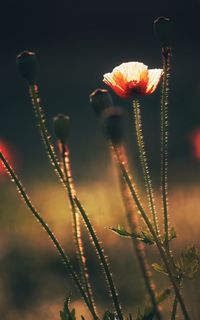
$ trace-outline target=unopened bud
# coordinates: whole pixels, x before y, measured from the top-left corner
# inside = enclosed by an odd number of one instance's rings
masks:
[[[53,118],[54,131],[56,136],[61,142],[61,143],[65,144],[67,142],[69,135],[69,126],[70,118],[68,116],[61,114],[60,114]]]
[[[104,110],[104,111],[102,115],[102,119],[105,129],[106,136],[116,145],[121,143],[124,136],[123,116],[123,113],[121,109],[117,107],[111,107]]]
[[[91,103],[94,110],[98,117],[100,117],[103,111],[108,108],[113,106],[113,103],[112,98],[108,90],[104,89],[97,89],[91,93],[89,97],[90,103]]]
[[[162,46],[167,46],[169,45],[171,41],[172,27],[171,21],[169,18],[163,17],[158,17],[154,22],[154,28],[156,35]]]
[[[36,56],[34,52],[26,51],[24,51],[18,55],[16,59],[18,70],[21,76],[30,84],[34,84],[36,79]]]

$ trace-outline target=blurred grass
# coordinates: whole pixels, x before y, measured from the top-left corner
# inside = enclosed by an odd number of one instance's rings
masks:
[[[59,311],[62,307],[64,299],[71,291],[73,304],[78,306],[78,311],[86,315],[90,319],[84,306],[71,281],[65,274],[65,270],[48,238],[20,200],[13,185],[5,180],[0,185],[0,201],[1,205],[0,216],[0,318],[5,320],[22,319],[32,320],[59,319]],[[88,181],[78,183],[79,196],[88,212],[99,237],[102,241],[110,262],[119,291],[122,304],[127,313],[136,309],[137,305],[143,302],[144,288],[136,260],[132,253],[132,247],[129,240],[119,238],[108,229],[109,226],[126,225],[123,208],[113,170],[108,170],[109,173],[104,181]],[[71,218],[68,204],[65,199],[65,192],[59,184],[48,180],[38,181],[33,180],[28,186],[28,192],[31,196],[32,200],[60,240],[76,267],[77,267],[74,255],[74,246],[72,241]],[[169,198],[171,219],[171,225],[176,228],[178,237],[173,244],[174,251],[179,254],[181,248],[192,243],[199,246],[199,235],[200,219],[198,211],[200,204],[200,186],[190,183],[182,185],[175,184],[170,190]],[[106,287],[92,246],[84,230],[84,242],[88,244],[86,251],[97,303],[101,310],[110,307],[110,300],[106,291]],[[187,283],[184,292],[187,299],[187,303],[193,312],[192,319],[200,319],[200,309],[197,299],[200,288],[199,274],[192,283]],[[148,247],[148,256],[151,262],[158,259],[155,248]],[[161,288],[166,285],[166,278],[155,274],[158,287]],[[156,201],[160,206],[160,198],[157,193]],[[171,304],[169,299],[164,310]]]

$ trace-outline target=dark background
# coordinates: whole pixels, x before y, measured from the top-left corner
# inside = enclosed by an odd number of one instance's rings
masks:
[[[88,94],[97,87],[105,86],[102,82],[102,75],[112,70],[114,66],[126,61],[141,61],[153,68],[161,66],[160,48],[153,31],[153,20],[159,16],[164,15],[171,18],[173,23],[173,36],[172,40],[173,56],[173,62],[170,98],[170,156],[174,159],[192,159],[192,150],[189,137],[194,128],[199,125],[200,119],[199,103],[200,93],[200,66],[199,62],[200,52],[199,20],[200,2],[196,0],[189,1],[128,1],[124,2],[108,1],[97,2],[93,1],[12,1],[1,2],[0,21],[1,56],[0,62],[1,100],[0,138],[7,142],[17,155],[19,168],[35,165],[39,159],[41,166],[45,160],[37,131],[35,127],[35,121],[28,96],[26,85],[17,72],[15,64],[15,58],[18,53],[26,49],[37,52],[39,71],[38,75],[43,105],[51,128],[51,118],[60,112],[68,114],[71,118],[71,144],[73,161],[79,176],[80,163],[85,163],[92,166],[98,151],[103,148],[104,142],[95,118],[88,102]],[[156,165],[158,159],[156,151],[159,143],[159,102],[160,94],[158,90],[153,96],[143,99],[143,113],[144,125],[148,133],[147,140],[152,157],[152,163]],[[113,94],[115,103],[124,106],[128,111],[129,102],[118,98]],[[100,162],[104,157],[104,150],[98,154]]]

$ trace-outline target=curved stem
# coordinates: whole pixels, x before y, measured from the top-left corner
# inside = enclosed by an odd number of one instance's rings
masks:
[[[185,305],[182,297],[180,293],[175,280],[171,271],[169,263],[167,256],[157,235],[149,219],[142,206],[138,197],[134,186],[132,183],[131,179],[127,170],[124,165],[121,161],[117,148],[114,147],[115,152],[117,159],[118,159],[120,168],[122,175],[126,182],[130,190],[131,194],[142,217],[148,228],[154,239],[156,244],[162,260],[165,266],[170,280],[173,286],[174,290],[175,293],[180,304],[185,320],[189,320],[190,318]]]
[[[73,184],[70,162],[69,150],[68,146],[62,143],[61,144],[61,156],[63,167],[65,179],[67,186],[69,199],[71,207],[73,222],[73,226],[74,240],[76,248],[78,260],[83,282],[87,293],[88,299],[92,308],[95,314],[96,310],[96,307],[95,309],[93,294],[91,286],[89,279],[88,269],[86,263],[86,258],[84,253],[84,249],[81,235],[80,222],[79,216],[76,209],[76,206],[73,199],[75,192]]]
[[[139,102],[136,98],[133,102],[133,107],[135,118],[135,124],[137,140],[139,152],[140,160],[141,165],[143,173],[145,183],[147,195],[148,197],[150,210],[152,214],[154,226],[157,235],[159,235],[159,231],[157,213],[156,213],[154,197],[152,186],[152,182],[150,177],[148,165],[147,161],[145,148],[142,130],[142,124],[140,112],[140,106]]]
[[[25,203],[37,220],[48,234],[51,240],[55,246],[70,274],[73,280],[78,288],[80,293],[93,317],[96,315],[94,313],[90,306],[88,299],[75,271],[74,270],[72,265],[69,259],[65,254],[59,242],[49,227],[32,204],[29,197],[26,192],[22,184],[9,164],[6,159],[0,151],[0,158],[8,172],[12,180],[15,184],[21,196],[25,202]]]
[[[132,239],[133,245],[139,265],[144,281],[145,285],[151,301],[155,315],[158,320],[161,320],[161,316],[158,308],[155,291],[155,285],[153,282],[149,265],[146,256],[145,251],[144,244],[136,238],[137,239]],[[127,221],[130,229],[132,233],[137,233],[137,219],[136,215],[134,211],[132,198],[129,190],[126,183],[122,177],[119,166],[117,161],[115,161],[116,163],[119,175],[121,193],[125,208]],[[118,147],[118,153],[120,157],[120,161],[124,163],[127,167],[127,158],[125,150],[123,145]],[[111,147],[111,151],[115,160],[117,160],[114,153],[113,147],[112,146],[112,142],[110,142]]]
[[[85,211],[78,198],[75,195],[74,199],[74,203],[75,202],[78,208],[87,227],[92,239],[98,254],[104,270],[108,283],[113,301],[118,317],[119,320],[123,320],[123,316],[120,304],[118,298],[118,297],[110,269],[109,268],[107,260],[105,256],[102,248],[97,237],[90,221]]]
[[[37,118],[38,120],[39,127],[43,142],[47,152],[49,159],[60,179],[63,184],[64,182],[64,178],[63,173],[59,165],[59,160],[58,160],[53,146],[50,141],[50,137],[48,132],[47,131],[45,123],[45,118],[40,103],[39,93],[37,84],[34,84],[29,86],[29,90],[30,96],[32,100],[32,104]]]
[[[37,116],[41,134],[49,159],[58,175],[61,181],[67,190],[67,184],[64,178],[64,176],[59,164],[58,160],[55,154],[53,146],[51,145],[50,138],[45,125],[45,120],[42,109],[40,105],[40,101],[38,91],[38,86],[36,84],[28,86],[32,100],[32,103]],[[73,200],[74,200],[85,223],[92,238],[100,258],[105,271],[106,276],[108,280],[113,301],[119,320],[123,320],[123,316],[120,305],[118,300],[118,296],[114,285],[111,273],[107,264],[106,259],[103,253],[103,251],[96,236],[91,224],[88,218],[86,213],[76,195]]]

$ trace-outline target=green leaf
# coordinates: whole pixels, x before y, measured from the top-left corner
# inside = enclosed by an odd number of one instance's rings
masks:
[[[181,255],[180,259],[175,263],[179,273],[183,278],[192,279],[193,279],[197,272],[198,272],[200,264],[200,251],[196,248],[193,246],[189,246],[191,247],[187,247],[183,253]]]
[[[154,239],[150,232],[148,231],[142,231],[140,235],[138,235],[138,239],[147,244],[152,245],[155,243]]]
[[[142,320],[143,318],[143,314],[140,308],[138,308],[137,316],[136,320]]]
[[[139,233],[131,233],[125,230],[125,228],[121,226],[118,226],[118,228],[110,228],[112,231],[116,233],[120,236],[128,238],[136,239],[136,238],[141,241],[147,244],[151,245],[155,243],[155,242],[150,232],[146,231],[142,231]]]
[[[143,313],[139,307],[136,320],[153,320],[154,314],[155,313],[151,314],[153,313],[147,315],[147,313],[146,315],[144,310]]]
[[[151,301],[147,301],[142,312],[141,309],[138,309],[138,312],[136,320],[153,320],[155,313],[150,302]],[[167,288],[158,293],[156,297],[157,304],[159,304],[161,303],[169,297],[171,293],[171,288]]]
[[[63,320],[76,320],[75,311],[75,309],[72,309],[72,311],[70,311],[69,306],[70,302],[70,298],[68,297],[64,303],[63,311],[60,311],[60,319]]]
[[[119,236],[132,238],[133,236],[133,235],[125,230],[124,227],[119,225],[118,228],[110,228],[113,232],[117,233]]]
[[[162,238],[162,244],[165,245],[168,243],[166,242],[170,243],[169,242],[177,237],[176,231],[174,227],[172,227],[169,231],[168,240],[168,242],[165,236],[163,237]]]
[[[176,238],[177,236],[176,231],[174,227],[172,227],[169,232],[169,241],[170,241]]]
[[[156,299],[158,304],[159,304],[166,300],[170,295],[172,291],[171,287],[169,288],[167,288],[158,293]]]
[[[157,263],[153,263],[152,266],[154,270],[158,272],[163,274],[168,275],[168,273],[164,265],[159,264]]]

